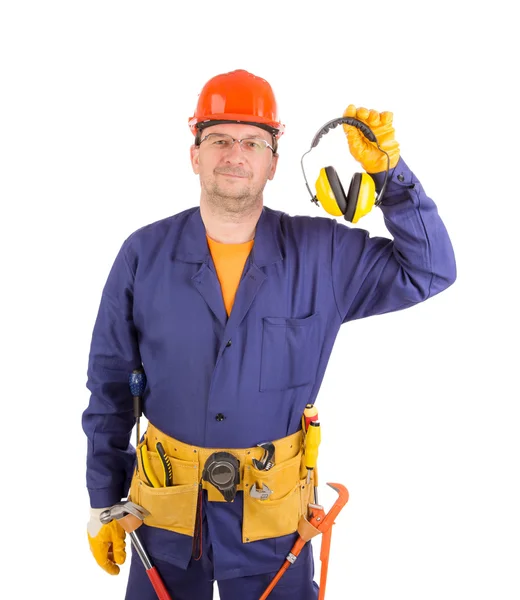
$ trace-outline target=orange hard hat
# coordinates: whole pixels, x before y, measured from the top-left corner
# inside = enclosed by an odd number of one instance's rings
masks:
[[[254,124],[268,130],[277,138],[281,136],[285,128],[278,119],[277,105],[273,91],[270,85],[267,81],[244,70],[236,70],[231,72],[215,76],[205,84],[199,96],[194,116],[189,119],[189,125],[192,132],[195,136],[197,131],[214,122],[241,122]]]

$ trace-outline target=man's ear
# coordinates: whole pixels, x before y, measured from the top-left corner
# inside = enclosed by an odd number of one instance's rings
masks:
[[[279,156],[278,154],[274,154],[272,160],[269,172],[268,179],[271,180],[273,179],[276,171]]]
[[[193,172],[196,174],[199,174],[199,152],[200,148],[198,146],[192,145],[190,148],[190,157],[192,165]]]

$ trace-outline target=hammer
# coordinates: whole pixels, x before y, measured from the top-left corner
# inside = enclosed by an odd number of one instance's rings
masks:
[[[114,519],[118,520],[125,531],[129,534],[131,541],[141,560],[159,600],[172,600],[157,570],[153,565],[140,540],[135,530],[142,525],[144,518],[150,514],[147,510],[130,501],[121,501],[100,514],[100,521],[104,524],[108,524]]]

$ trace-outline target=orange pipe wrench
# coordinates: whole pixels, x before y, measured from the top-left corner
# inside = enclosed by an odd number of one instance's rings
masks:
[[[326,483],[338,493],[338,498],[327,514],[321,505],[315,504],[309,504],[309,517],[302,516],[298,528],[299,536],[286,558],[284,563],[259,600],[265,600],[269,595],[290,565],[294,563],[307,542],[317,535],[322,534],[320,554],[321,566],[319,600],[324,600],[330,550],[332,527],[338,514],[348,501],[349,495],[347,488],[340,483]]]

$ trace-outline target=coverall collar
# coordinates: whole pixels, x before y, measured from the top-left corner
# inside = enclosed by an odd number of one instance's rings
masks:
[[[251,257],[253,264],[260,268],[283,259],[281,242],[282,238],[279,214],[264,206],[257,224],[253,249]],[[207,244],[205,227],[200,214],[200,208],[195,208],[187,221],[186,225],[172,256],[174,260],[191,263],[208,263],[210,256]]]

